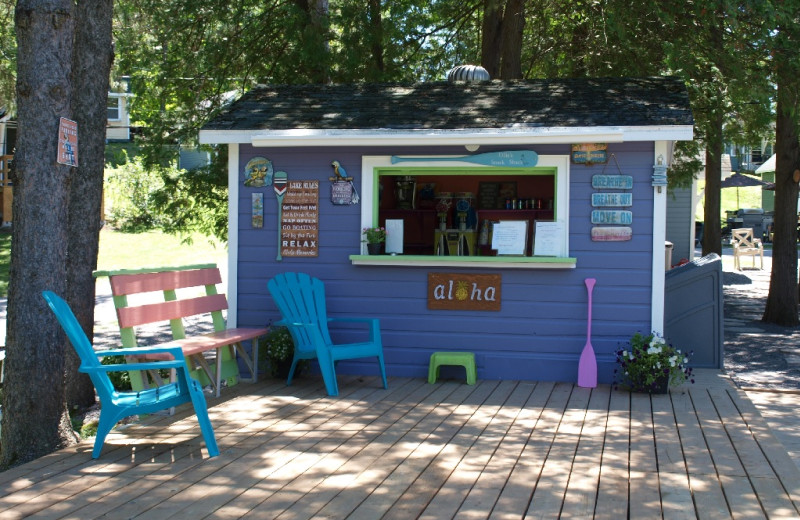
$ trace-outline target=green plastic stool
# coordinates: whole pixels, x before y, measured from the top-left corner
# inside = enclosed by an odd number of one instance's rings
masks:
[[[434,384],[439,376],[439,367],[443,365],[452,366],[464,366],[466,370],[466,380],[468,385],[472,385],[476,384],[477,378],[477,373],[474,353],[470,352],[434,352],[430,358],[428,380],[428,384]]]

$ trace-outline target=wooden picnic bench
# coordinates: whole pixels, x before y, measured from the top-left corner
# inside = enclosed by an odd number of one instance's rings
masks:
[[[130,348],[139,346],[135,327],[157,323],[170,322],[172,340],[159,346],[178,346],[182,349],[191,375],[203,385],[211,384],[217,397],[224,380],[229,387],[241,380],[257,382],[258,339],[267,334],[268,328],[227,328],[221,312],[229,307],[225,295],[217,293],[216,285],[222,282],[220,271],[214,263],[178,267],[129,270],[95,271],[95,277],[107,276],[110,281],[112,293],[118,319],[123,347]],[[182,319],[210,313],[214,332],[188,336]],[[162,291],[163,301],[133,305],[129,304],[129,296]],[[136,390],[149,387],[149,382],[145,372],[138,372],[142,378],[131,377],[132,387]],[[145,360],[170,359],[169,354],[149,354],[142,359],[130,357],[125,359],[134,363]],[[241,379],[235,351],[251,373],[249,379]],[[201,286],[205,294],[178,297],[178,290],[193,290],[197,292]],[[215,365],[211,366],[205,356],[213,351],[215,355]],[[161,383],[159,375],[150,373],[151,378],[156,385]],[[252,342],[249,354],[243,345],[246,340]]]

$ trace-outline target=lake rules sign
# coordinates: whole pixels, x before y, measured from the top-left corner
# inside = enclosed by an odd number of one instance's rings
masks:
[[[318,208],[319,190],[319,180],[306,180],[304,181],[289,181],[287,191],[282,203],[280,256],[291,257],[318,257],[319,212]]]
[[[78,127],[77,122],[61,117],[58,132],[58,146],[57,163],[63,164],[74,167],[78,167]]]

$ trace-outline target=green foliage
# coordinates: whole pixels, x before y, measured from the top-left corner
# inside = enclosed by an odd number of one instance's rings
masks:
[[[294,352],[294,343],[288,328],[284,326],[271,327],[269,332],[259,345],[259,370],[264,371],[269,370],[272,378],[282,378],[287,376],[289,365],[293,358]],[[308,360],[300,360],[296,369],[297,375],[306,368],[308,364]]]
[[[80,428],[80,438],[84,439],[96,436],[99,424],[99,420],[92,420],[82,424]]]
[[[618,377],[622,384],[637,392],[652,392],[664,378],[668,378],[670,386],[680,385],[690,378],[693,384],[692,369],[687,365],[690,354],[686,355],[679,349],[667,344],[665,340],[656,334],[651,334],[644,336],[636,331],[629,343],[629,349],[619,349],[616,353],[618,368],[615,372],[615,385]]]
[[[131,162],[127,162],[117,167],[106,170],[106,214],[111,225],[125,232],[139,232],[152,229],[159,224],[159,215],[154,211],[153,200],[154,193],[164,185],[161,175],[157,168],[147,168],[138,157]]]
[[[228,214],[227,197],[227,172],[219,160],[208,166],[189,171],[183,170],[163,169],[162,185],[152,193],[152,211],[158,215],[160,228],[168,233],[187,235],[198,233],[214,237],[223,242],[227,241]]]
[[[7,297],[11,254],[10,252],[11,246],[11,234],[12,233],[0,230],[0,297]]]
[[[130,373],[126,371],[115,371],[111,372],[108,372],[109,379],[116,390],[121,391],[129,391],[132,389],[130,377]],[[126,362],[124,356],[119,355],[117,356],[106,356],[101,359],[101,364],[106,365],[112,365],[125,364]],[[161,369],[159,372],[160,377],[164,380],[169,380],[170,374],[169,370],[165,369]]]
[[[111,380],[112,384],[116,390],[125,391],[132,390],[129,372],[123,371],[115,372],[108,372],[109,379]],[[101,364],[106,365],[110,365],[125,364],[125,357],[120,355],[121,356],[106,356],[101,359]]]
[[[673,160],[667,172],[669,188],[689,188],[702,170],[704,165],[701,158],[703,152],[700,147],[701,143],[697,140],[691,141],[678,141],[675,146]]]
[[[0,110],[5,109],[12,114],[16,111],[16,67],[17,59],[16,38],[14,30],[14,6],[13,2],[3,0],[0,4]]]

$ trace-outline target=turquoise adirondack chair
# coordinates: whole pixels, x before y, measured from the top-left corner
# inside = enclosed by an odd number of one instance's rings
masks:
[[[99,458],[105,438],[117,422],[126,417],[164,410],[188,402],[193,404],[210,458],[219,455],[219,451],[212,426],[208,416],[205,398],[200,384],[190,377],[181,347],[145,347],[95,351],[67,303],[61,298],[51,291],[43,291],[43,296],[63,328],[81,360],[79,370],[89,375],[95,387],[101,403],[101,412],[92,457]],[[132,366],[123,364],[111,365],[102,365],[97,357],[151,353],[166,352],[173,356],[173,360],[152,362],[136,363],[136,370],[175,369],[176,382],[150,389],[128,392],[115,390],[108,376],[108,372],[129,371]]]
[[[275,325],[283,325],[288,327],[294,341],[294,354],[287,382],[290,386],[297,362],[306,359],[317,359],[327,391],[330,396],[338,396],[338,387],[335,371],[335,363],[340,360],[377,356],[384,389],[388,387],[386,377],[379,321],[373,318],[327,318],[324,283],[306,274],[288,272],[277,276],[268,282],[268,288],[283,318]],[[329,322],[363,322],[369,326],[369,340],[363,343],[341,344],[333,344],[328,327]]]

